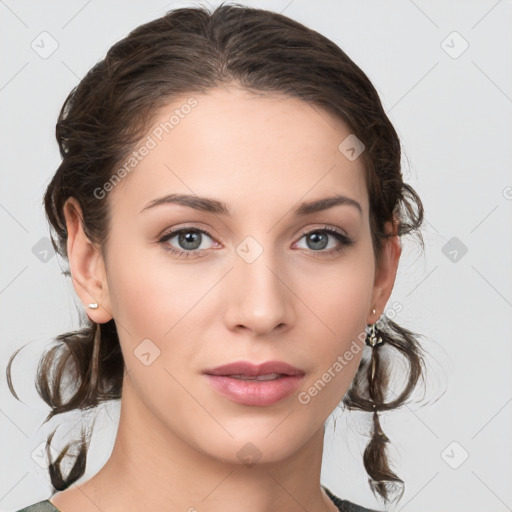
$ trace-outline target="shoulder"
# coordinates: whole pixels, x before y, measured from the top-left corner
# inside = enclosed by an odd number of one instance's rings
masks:
[[[369,509],[344,499],[342,499],[332,493],[329,489],[324,486],[322,486],[325,491],[329,497],[331,499],[341,512],[382,512],[373,509]]]
[[[360,505],[358,505],[347,500],[340,500],[341,502],[341,506],[340,511],[345,512],[381,512],[374,509],[369,509]]]
[[[44,500],[28,506],[24,508],[15,512],[60,512],[49,500]]]

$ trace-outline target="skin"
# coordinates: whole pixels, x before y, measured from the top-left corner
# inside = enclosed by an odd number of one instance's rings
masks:
[[[233,86],[193,95],[199,104],[107,195],[113,214],[106,260],[84,234],[78,217],[83,214],[73,197],[65,205],[68,234],[68,253],[74,287],[85,308],[91,301],[99,304],[98,310],[87,309],[88,316],[98,324],[115,319],[126,367],[124,378],[120,421],[113,451],[105,466],[92,479],[52,496],[51,502],[63,512],[151,510],[233,512],[242,506],[245,512],[322,512],[338,510],[319,486],[325,421],[344,396],[357,370],[365,343],[356,338],[367,325],[379,320],[393,287],[401,251],[397,233],[384,243],[379,269],[375,265],[369,222],[369,205],[361,158],[349,162],[337,147],[351,132],[341,120],[298,99],[253,93]],[[271,406],[255,407],[235,403],[214,391],[201,373],[204,369],[239,360],[288,362],[306,372],[299,391]],[[169,193],[195,194],[224,201],[233,213],[231,217],[197,211],[185,206],[169,204],[141,211],[148,202]],[[165,245],[187,251],[176,236],[160,244],[157,240],[173,227],[207,229],[195,257],[184,258],[166,252]],[[332,196],[336,192],[359,201],[363,214],[351,205],[340,205],[299,219],[290,213],[300,202]],[[297,394],[310,388],[355,342],[361,349],[307,405],[298,402]],[[326,226],[343,230],[354,243],[329,256],[325,251],[342,243],[329,234],[327,250],[302,233],[321,230]],[[253,237],[264,252],[250,264],[235,251],[247,236]],[[133,354],[143,339],[150,339],[161,353],[148,367]],[[262,455],[257,463],[249,467],[236,454],[250,441]],[[169,118],[170,113],[186,101],[186,97],[163,108],[155,125]]]

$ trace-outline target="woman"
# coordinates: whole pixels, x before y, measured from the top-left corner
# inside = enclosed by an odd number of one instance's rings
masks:
[[[47,419],[64,412],[87,409],[109,400],[121,398],[121,415],[113,451],[105,466],[83,485],[74,483],[84,474],[88,442],[82,436],[74,466],[64,475],[59,458],[48,465],[51,481],[58,494],[22,510],[71,512],[149,510],[227,511],[243,505],[245,511],[369,511],[319,485],[325,421],[338,404],[373,413],[372,437],[363,455],[371,489],[386,503],[401,496],[403,481],[390,469],[378,413],[403,405],[424,373],[423,352],[414,334],[387,318],[383,311],[392,291],[401,252],[400,236],[420,230],[424,207],[415,191],[401,179],[399,139],[366,75],[331,40],[280,14],[236,5],[222,5],[211,13],[201,8],[182,8],[141,26],[111,48],[69,95],[60,113],[56,134],[63,159],[44,196],[46,212],[57,237],[53,247],[68,260],[74,288],[88,314],[86,328],[57,337],[59,343],[44,355],[38,376],[38,391],[52,409]],[[390,396],[389,385],[394,363],[403,356],[408,364],[408,383],[399,395]],[[76,381],[64,399],[60,390]]]

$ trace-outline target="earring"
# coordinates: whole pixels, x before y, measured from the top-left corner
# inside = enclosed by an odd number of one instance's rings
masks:
[[[374,323],[369,326],[370,328],[369,333],[367,330],[367,333],[365,343],[373,348],[377,345],[378,345],[384,342],[382,338],[379,334],[378,336],[378,331],[376,327],[376,323]],[[375,314],[376,310],[374,308],[371,313]]]
[[[100,352],[101,336],[101,324],[96,324],[94,337],[93,340],[93,347],[91,359],[91,368],[89,384],[88,395],[87,399],[89,402],[96,401],[95,406],[97,402],[98,386],[99,375],[98,377],[99,365]]]
[[[91,309],[96,309],[98,308],[98,304],[96,303],[91,303],[87,306]]]

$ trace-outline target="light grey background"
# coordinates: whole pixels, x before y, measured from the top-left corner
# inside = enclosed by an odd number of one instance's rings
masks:
[[[421,254],[416,243],[406,241],[395,288],[388,306],[401,305],[396,322],[424,335],[423,343],[430,354],[426,398],[419,394],[404,409],[380,415],[382,425],[391,442],[391,465],[407,485],[397,511],[512,511],[512,379],[511,375],[512,279],[512,67],[511,1],[333,1],[277,0],[240,3],[282,12],[333,39],[365,71],[378,90],[386,110],[403,141],[405,179],[415,187],[426,206],[425,253]],[[193,3],[166,1],[28,1],[0,0],[0,118],[1,161],[0,216],[2,239],[0,274],[0,511],[12,511],[50,496],[47,470],[38,465],[38,447],[55,426],[62,425],[56,435],[61,439],[79,434],[76,414],[57,418],[39,429],[49,410],[32,387],[36,366],[43,348],[57,335],[78,327],[78,310],[82,308],[56,257],[43,252],[48,229],[41,202],[44,190],[60,161],[54,134],[58,112],[69,91],[112,44],[142,23],[163,15],[168,9]],[[368,438],[370,415],[357,412],[341,414],[337,409],[327,424],[322,482],[340,496],[372,508],[380,506],[369,490],[361,455]],[[90,452],[86,480],[99,470],[109,456],[115,434],[118,408],[103,407]],[[6,386],[5,366],[11,353],[28,342],[13,364],[14,384],[23,402],[16,401]],[[52,49],[53,39],[59,45],[51,55],[44,55]]]

